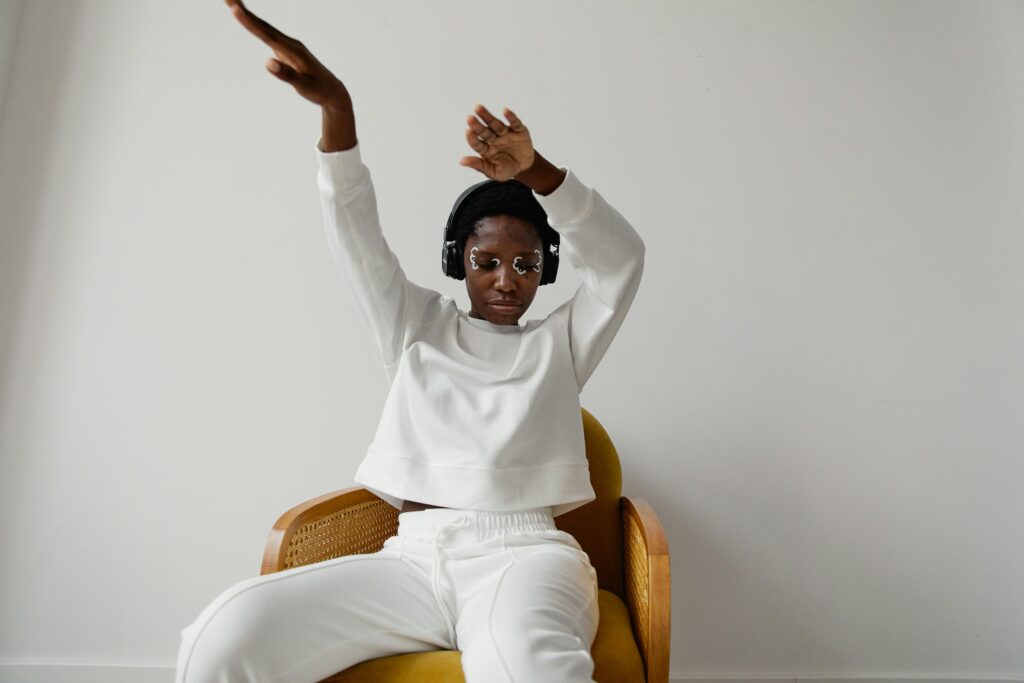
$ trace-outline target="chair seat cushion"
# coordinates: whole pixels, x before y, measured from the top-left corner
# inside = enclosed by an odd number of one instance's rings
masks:
[[[618,596],[602,588],[599,592],[599,627],[591,650],[595,665],[594,679],[599,682],[642,683],[645,679],[643,663],[632,630],[626,605]],[[367,660],[325,679],[320,683],[347,683],[384,681],[410,683],[465,683],[461,667],[461,655],[458,651],[436,650],[397,655]]]

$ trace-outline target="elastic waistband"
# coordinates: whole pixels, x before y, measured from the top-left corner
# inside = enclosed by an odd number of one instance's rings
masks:
[[[471,537],[481,540],[518,531],[537,531],[557,529],[550,506],[523,510],[505,511],[488,511],[445,508],[434,508],[400,513],[398,517],[398,536],[432,539],[451,531],[457,530],[461,538]]]

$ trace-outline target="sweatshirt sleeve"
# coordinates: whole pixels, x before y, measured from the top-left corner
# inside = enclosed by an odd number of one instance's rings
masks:
[[[571,350],[578,387],[581,391],[607,350],[620,327],[632,303],[639,286],[644,266],[645,244],[629,222],[594,189],[583,184],[571,170],[566,169],[566,176],[558,188],[546,196],[535,193],[536,198],[548,215],[548,222],[560,235],[560,260],[569,260],[582,282],[573,297],[552,313],[567,318]]]
[[[409,281],[382,233],[373,183],[368,169],[362,162],[359,144],[347,150],[324,153],[321,138],[315,143],[318,166],[317,181],[328,244],[333,259],[354,297],[359,311],[374,336],[386,367],[395,364],[422,325],[440,312],[444,296],[437,291],[423,287]]]

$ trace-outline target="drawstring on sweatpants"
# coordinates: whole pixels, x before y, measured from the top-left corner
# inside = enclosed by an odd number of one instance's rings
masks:
[[[456,615],[449,610],[442,597],[440,587],[440,571],[443,555],[440,542],[452,532],[469,524],[471,519],[466,515],[462,515],[452,521],[436,527],[437,532],[433,544],[433,557],[432,586],[434,595],[440,608],[447,618],[446,623],[449,635],[449,642],[454,648],[456,635],[454,624]]]

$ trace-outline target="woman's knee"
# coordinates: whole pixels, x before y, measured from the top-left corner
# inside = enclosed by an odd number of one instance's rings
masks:
[[[573,553],[561,548],[548,548],[519,558],[496,583],[489,595],[484,594],[462,614],[459,636],[467,681],[488,680],[486,672],[491,671],[496,680],[521,681],[590,681],[594,663],[590,653],[598,619],[596,576],[589,565]]]
[[[253,670],[260,653],[271,645],[269,629],[275,617],[269,613],[265,597],[260,594],[259,585],[247,580],[234,585],[223,592],[201,612],[193,622],[181,630],[181,638],[177,670],[176,683],[199,683],[205,681],[216,681],[220,682],[254,680],[257,672]]]
[[[362,639],[375,623],[384,619],[377,604],[396,600],[381,591],[401,592],[409,569],[392,555],[382,553],[346,556],[244,580],[225,590],[203,610],[194,622],[182,630],[177,683],[253,681],[268,680],[295,666],[296,661],[333,647],[341,658],[347,657],[346,643],[353,642],[353,653],[363,646]]]

